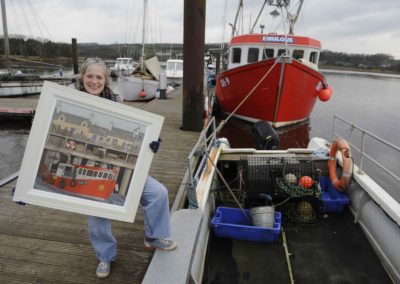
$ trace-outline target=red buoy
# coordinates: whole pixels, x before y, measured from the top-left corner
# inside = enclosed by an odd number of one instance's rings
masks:
[[[313,184],[313,181],[311,177],[307,176],[302,176],[300,179],[299,183],[302,187],[306,188],[310,188]]]
[[[141,98],[145,98],[147,95],[147,94],[142,88],[142,90],[139,94],[139,95]]]
[[[331,97],[333,92],[330,86],[328,85],[325,86],[320,90],[318,96],[319,94],[319,99],[324,102],[329,100]]]

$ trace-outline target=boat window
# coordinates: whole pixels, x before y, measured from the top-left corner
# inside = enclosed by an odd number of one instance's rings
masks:
[[[310,55],[309,61],[315,63],[316,65],[317,61],[317,57],[318,53],[316,52],[311,52]]]
[[[104,173],[103,178],[103,179],[107,179],[108,177],[108,173]]]
[[[93,176],[93,177],[97,177],[98,172],[96,171],[94,171]]]
[[[298,60],[299,59],[304,58],[304,50],[294,50],[292,56],[293,58]]]
[[[173,62],[167,62],[167,67],[165,68],[171,70],[175,69],[175,63]]]
[[[113,174],[110,174],[108,178],[110,180],[114,179],[113,178]]]
[[[279,49],[278,52],[277,56],[281,56],[281,55],[286,53],[286,49]]]
[[[241,59],[241,48],[233,48],[232,51],[232,63],[240,63]]]
[[[82,174],[82,175],[86,175],[86,169],[83,169]]]
[[[272,58],[274,55],[274,49],[264,49],[263,52],[263,58],[262,56],[263,60],[264,60],[268,58]]]
[[[176,70],[179,71],[183,71],[183,63],[179,62],[177,62],[176,65]]]
[[[259,49],[257,48],[249,48],[248,51],[248,55],[247,62],[249,63],[256,62],[258,61]]]
[[[78,174],[82,174],[82,168],[79,168],[78,173]]]
[[[87,176],[91,176],[89,177],[93,176],[93,170],[87,170]]]
[[[73,167],[67,166],[66,166],[64,170],[64,175],[68,177],[73,175],[74,169]]]
[[[99,172],[98,175],[99,178],[102,178],[103,174],[102,172]]]

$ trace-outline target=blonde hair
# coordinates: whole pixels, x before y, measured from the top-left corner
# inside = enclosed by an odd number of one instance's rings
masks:
[[[111,79],[110,72],[106,65],[106,63],[101,59],[96,57],[94,58],[87,58],[83,63],[80,68],[80,72],[77,77],[76,80],[76,88],[79,90],[84,91],[84,89],[83,78],[88,68],[93,65],[97,65],[101,67],[103,70],[105,78],[105,84],[104,88],[109,90],[111,83]]]

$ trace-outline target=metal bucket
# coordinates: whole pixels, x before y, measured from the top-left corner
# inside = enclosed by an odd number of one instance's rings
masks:
[[[275,222],[275,207],[273,206],[260,206],[258,207],[254,207],[250,209],[250,214],[252,215],[254,223],[254,226],[261,227],[273,227],[273,226]]]

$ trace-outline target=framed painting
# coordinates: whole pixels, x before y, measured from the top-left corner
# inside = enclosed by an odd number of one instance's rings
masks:
[[[53,83],[45,82],[38,104],[22,163],[13,201],[22,201],[30,204],[122,221],[133,222],[152,160],[153,153],[149,146],[150,142],[158,140],[164,118],[160,116],[119,103],[108,100]]]

